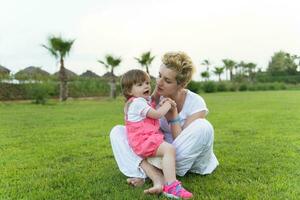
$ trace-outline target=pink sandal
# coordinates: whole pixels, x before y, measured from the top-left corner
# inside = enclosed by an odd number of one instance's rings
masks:
[[[163,188],[163,194],[168,197],[171,198],[180,199],[178,198],[189,199],[193,197],[193,194],[184,189],[181,184],[182,183],[177,180],[172,183],[168,185],[169,184],[165,184]]]

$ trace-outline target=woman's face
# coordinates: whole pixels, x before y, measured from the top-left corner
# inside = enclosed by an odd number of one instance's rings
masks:
[[[166,66],[162,64],[159,70],[159,76],[156,81],[157,85],[156,84],[158,94],[163,96],[172,98],[172,96],[176,95],[177,92],[179,88],[182,88],[177,84],[176,77],[176,72],[171,69],[167,68]]]

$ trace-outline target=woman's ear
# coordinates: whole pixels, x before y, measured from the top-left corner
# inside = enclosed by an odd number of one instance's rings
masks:
[[[182,83],[178,84],[177,85],[178,89],[184,89],[186,86],[186,84]]]

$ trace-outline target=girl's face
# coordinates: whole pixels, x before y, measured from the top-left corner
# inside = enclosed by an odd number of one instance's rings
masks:
[[[157,93],[162,96],[167,97],[171,97],[175,95],[181,86],[177,84],[176,77],[177,73],[173,70],[168,68],[164,65],[162,64],[159,71],[159,76],[156,81],[157,85],[156,84],[157,89]]]
[[[135,97],[139,97],[148,98],[151,94],[151,87],[150,82],[151,81],[147,80],[146,81],[139,83],[134,84],[131,89],[130,95],[131,95]]]

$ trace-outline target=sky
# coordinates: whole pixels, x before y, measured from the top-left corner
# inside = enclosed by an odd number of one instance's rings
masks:
[[[47,38],[51,35],[60,35],[66,39],[76,39],[68,57],[65,58],[65,64],[67,68],[79,74],[91,70],[102,76],[107,70],[96,60],[103,59],[108,54],[123,58],[120,66],[115,69],[115,73],[119,75],[130,69],[141,68],[133,57],[139,57],[142,53],[150,50],[155,57],[150,69],[150,74],[157,76],[162,55],[169,51],[184,51],[191,57],[197,69],[194,80],[200,80],[200,72],[205,70],[205,66],[200,66],[204,59],[208,59],[212,64],[212,68],[222,66],[222,59],[228,58],[238,61],[253,62],[257,64],[257,68],[265,69],[274,53],[281,50],[293,54],[300,55],[300,0],[229,0],[225,1],[219,0],[93,0],[4,0],[0,0],[1,9],[0,16],[0,65],[10,69],[14,73],[29,66],[37,66],[51,73],[58,71],[60,65],[40,44],[47,44]]]

